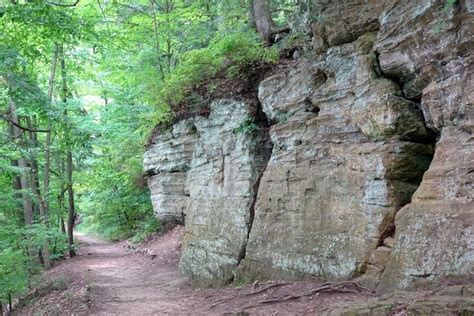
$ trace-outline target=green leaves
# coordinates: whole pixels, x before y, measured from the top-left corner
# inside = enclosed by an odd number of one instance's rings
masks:
[[[10,219],[3,217],[0,212],[0,301],[6,302],[9,295],[14,296],[22,294],[27,290],[27,286],[31,275],[32,262],[29,261],[33,258],[28,258],[27,253],[27,249],[38,249],[43,243],[45,238],[55,241],[51,248],[51,258],[57,258],[62,257],[67,250],[65,237],[59,230],[48,228],[41,224],[36,224],[29,227],[21,227],[16,224]]]
[[[83,229],[92,231],[110,239],[128,238],[136,234],[143,234],[144,228],[143,223],[149,220],[153,215],[148,190],[143,186],[141,177],[142,169],[141,161],[144,149],[143,143],[146,136],[139,130],[143,123],[142,119],[150,114],[152,108],[144,105],[132,105],[116,100],[106,106],[96,109],[97,121],[93,122],[91,129],[101,136],[92,141],[93,154],[89,155],[83,166],[83,170],[78,176],[77,180],[80,184],[77,189],[80,196],[79,204],[84,218]]]
[[[21,294],[26,291],[26,287],[28,279],[26,267],[27,262],[26,257],[22,251],[9,247],[4,248],[0,246],[0,301],[7,302],[9,295],[14,296],[18,294]]]
[[[245,68],[255,63],[272,63],[276,61],[278,57],[278,53],[276,49],[263,47],[256,34],[250,31],[248,32],[239,32],[223,35],[218,35],[213,39],[208,47],[201,49],[189,51],[178,66],[166,77],[157,94],[157,101],[159,109],[169,109],[183,101],[184,98],[189,95],[193,86],[208,81],[219,72],[223,70],[227,70],[227,75],[234,78],[245,73]]]
[[[253,117],[249,116],[248,116],[232,131],[236,134],[253,134],[259,131],[259,127],[256,123]]]
[[[170,121],[173,116],[171,109],[181,105],[203,103],[203,98],[192,89],[218,90],[220,86],[211,80],[217,76],[241,80],[252,67],[276,61],[278,56],[276,49],[263,47],[258,37],[248,26],[248,6],[246,0],[148,0],[126,1],[82,0],[75,7],[62,7],[35,0],[29,1],[3,2],[0,6],[0,113],[7,119],[12,103],[22,126],[52,130],[49,142],[44,134],[22,130],[19,135],[12,135],[9,120],[0,120],[0,247],[0,300],[5,298],[5,293],[20,294],[25,288],[31,270],[40,265],[28,259],[27,252],[35,252],[49,242],[52,259],[62,257],[67,250],[65,236],[60,230],[67,202],[65,195],[66,176],[65,151],[72,151],[75,169],[73,178],[78,211],[84,219],[83,228],[113,239],[133,237],[138,242],[161,227],[155,218],[142,172],[142,158],[147,137],[157,123]],[[22,194],[33,202],[33,225],[25,226]],[[42,221],[38,213],[42,194],[49,204],[49,221]],[[55,80],[50,79],[58,46],[64,51],[65,67],[58,61]],[[39,186],[35,188],[28,185],[21,190],[13,185],[20,174]],[[254,122],[244,121],[235,132],[254,132]],[[294,1],[278,0],[275,7],[282,11],[294,6]],[[50,163],[51,176],[45,181],[46,160]],[[19,158],[26,168],[18,168],[15,163]],[[18,271],[13,273],[8,269],[18,265]],[[282,21],[286,13],[279,13],[278,21]]]

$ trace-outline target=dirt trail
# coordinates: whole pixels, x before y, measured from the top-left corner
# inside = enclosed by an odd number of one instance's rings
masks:
[[[82,259],[81,267],[86,270],[86,274],[91,286],[91,304],[88,314],[95,315],[120,314],[136,315],[155,314],[159,315],[168,314],[217,314],[238,312],[243,308],[250,311],[268,314],[286,312],[313,313],[321,303],[360,297],[360,295],[352,293],[328,296],[319,300],[319,304],[310,297],[292,302],[269,304],[253,307],[249,305],[259,305],[258,302],[267,298],[270,293],[281,291],[279,296],[306,290],[307,288],[317,286],[317,283],[306,282],[296,283],[290,283],[284,286],[275,286],[271,283],[256,287],[249,285],[241,289],[231,287],[222,289],[192,289],[186,278],[179,273],[177,266],[179,255],[179,240],[183,229],[178,227],[155,240],[143,245],[141,249],[151,252],[154,256],[129,253],[124,243],[111,243],[78,233],[77,238],[80,242],[81,246],[79,255]],[[270,285],[269,290],[252,294]]]
[[[194,297],[192,301],[185,298],[193,292],[187,284],[185,278],[181,276],[176,267],[160,264],[159,260],[153,260],[149,257],[134,255],[128,252],[122,243],[108,243],[89,236],[78,234],[77,237],[81,244],[80,254],[83,258],[83,267],[87,270],[88,278],[92,283],[92,294],[95,310],[91,310],[91,314],[132,314],[141,315],[145,314],[184,313],[193,310],[199,298]]]
[[[250,284],[240,288],[230,287],[215,289],[192,289],[188,282],[179,272],[177,266],[180,254],[180,241],[184,228],[176,227],[167,233],[156,237],[139,247],[139,251],[129,249],[128,244],[123,242],[107,242],[97,238],[77,233],[80,248],[76,257],[60,262],[52,269],[44,273],[41,280],[16,309],[15,315],[34,315],[38,314],[57,315],[167,315],[185,314],[190,315],[218,315],[244,312],[237,315],[259,314],[308,315],[338,315],[355,310],[366,311],[382,307],[381,315],[406,315],[408,308],[415,308],[418,302],[429,302],[430,298],[435,297],[433,292],[425,291],[400,295],[386,298],[378,297],[351,284],[347,286],[342,283],[322,284],[316,281],[284,282],[275,281]],[[467,305],[469,309],[474,308],[474,300],[456,293],[455,297],[437,297],[432,305],[435,311],[442,304],[455,302],[456,306]],[[443,298],[440,304],[439,298]]]
[[[307,281],[289,283],[274,281],[247,285],[241,288],[233,287],[214,289],[193,289],[185,278],[179,272],[177,267],[181,249],[180,240],[184,231],[184,227],[176,227],[163,235],[157,236],[150,241],[140,246],[142,251],[131,251],[125,242],[107,242],[97,238],[79,233],[75,235],[79,243],[79,249],[76,257],[62,261],[42,276],[41,280],[17,308],[15,315],[47,314],[52,315],[149,315],[184,314],[219,315],[244,311],[259,314],[312,314],[328,304],[349,301],[369,297],[369,293],[323,293],[286,301],[260,304],[261,301],[304,292],[316,288],[320,283]]]

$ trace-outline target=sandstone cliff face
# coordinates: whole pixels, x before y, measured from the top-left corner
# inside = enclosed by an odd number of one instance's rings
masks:
[[[314,1],[313,10],[318,19],[312,26],[312,57],[307,57],[292,69],[273,75],[259,84],[259,100],[270,125],[269,133],[264,118],[250,103],[228,100],[214,101],[209,118],[198,117],[181,121],[155,138],[144,159],[156,214],[164,221],[185,221],[187,232],[180,268],[198,284],[217,285],[231,281],[236,276],[242,280],[273,277],[343,279],[358,277],[360,282],[384,292],[436,283],[448,278],[472,277],[474,270],[473,132],[474,104],[473,60],[474,38],[474,4],[470,1],[459,1],[452,5],[443,1]]]
[[[229,100],[218,100],[210,105],[211,112],[208,118],[198,117],[181,121],[173,126],[171,130],[157,136],[145,156],[145,167],[148,174],[154,174],[149,179],[149,186],[152,193],[152,201],[158,218],[166,222],[171,221],[184,222],[186,226],[183,254],[180,263],[181,270],[192,278],[196,285],[221,285],[233,280],[235,270],[244,253],[253,216],[253,203],[258,185],[256,185],[271,153],[271,147],[265,126],[267,122],[258,118],[257,109],[249,103]]]
[[[393,6],[385,12],[382,19],[376,48],[379,53],[382,71],[398,79],[406,96],[421,98],[421,106],[428,127],[440,133],[433,161],[411,202],[398,213],[395,224],[397,228],[394,250],[388,262],[378,291],[384,292],[399,288],[410,288],[419,283],[436,281],[446,277],[472,276],[474,272],[474,217],[473,186],[474,145],[473,138],[474,100],[474,3],[470,1],[460,1],[453,6],[447,6],[435,1],[410,1],[404,6]]]
[[[330,279],[349,278],[364,270],[368,255],[391,233],[394,215],[400,207],[409,202],[431,160],[432,144],[418,143],[430,139],[416,104],[403,98],[398,85],[380,75],[373,47],[374,35],[368,34],[353,42],[332,48],[318,57],[315,62],[303,64],[296,70],[269,78],[261,83],[259,96],[265,112],[274,121],[270,133],[274,148],[271,159],[261,181],[256,206],[256,213],[242,274],[254,273],[258,276],[274,277],[282,273],[294,275],[311,275]]]

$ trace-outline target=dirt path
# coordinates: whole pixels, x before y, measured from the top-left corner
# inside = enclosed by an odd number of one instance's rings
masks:
[[[300,314],[313,313],[323,306],[331,302],[344,301],[360,298],[362,294],[346,293],[338,295],[326,295],[306,297],[282,303],[258,304],[273,295],[280,297],[293,293],[303,292],[318,285],[314,282],[283,283],[279,285],[277,281],[245,286],[241,288],[231,287],[216,289],[193,289],[185,278],[179,272],[177,267],[180,254],[180,239],[183,232],[183,227],[176,227],[166,234],[157,237],[140,247],[141,251],[131,251],[124,242],[107,242],[97,238],[79,233],[75,235],[79,243],[79,249],[76,257],[61,262],[45,273],[32,292],[27,296],[16,310],[16,315],[36,314],[67,315],[71,314],[88,315],[139,315],[194,314],[217,315],[242,311],[269,314],[277,313],[290,314],[296,312]]]
[[[130,254],[121,243],[109,243],[85,235],[76,235],[82,246],[81,253],[85,257],[83,265],[89,275],[88,279],[92,281],[92,293],[95,309],[91,314],[135,314],[139,315],[148,314],[178,313],[188,311],[196,302],[194,298],[193,302],[186,300],[183,292],[189,292],[190,288],[186,283],[186,279],[180,275],[176,268],[168,265],[159,264],[159,260],[153,263],[151,258]]]
[[[433,296],[431,292],[410,293],[405,296],[392,298],[379,298],[370,293],[351,286],[338,288],[333,290],[317,292],[313,290],[329,286],[315,281],[285,282],[274,281],[248,285],[241,288],[231,287],[216,289],[193,289],[178,271],[177,265],[180,254],[180,239],[183,232],[183,227],[176,227],[166,234],[156,237],[136,250],[131,251],[125,242],[108,242],[89,236],[78,233],[77,236],[80,246],[77,257],[63,261],[44,274],[34,289],[23,301],[13,314],[20,315],[47,314],[52,315],[166,315],[186,314],[215,315],[242,313],[238,315],[259,314],[280,314],[287,315],[302,314],[319,315],[324,314],[339,315],[342,308],[351,311],[355,309],[367,310],[367,305],[382,308],[389,315],[406,315],[408,305]],[[440,301],[436,300],[434,304],[438,306]],[[469,298],[469,304],[474,302]],[[450,297],[448,302],[454,301]],[[385,310],[389,306],[391,310]]]

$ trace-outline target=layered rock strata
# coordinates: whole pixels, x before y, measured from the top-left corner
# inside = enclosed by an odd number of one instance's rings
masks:
[[[350,43],[330,48],[313,62],[308,62],[291,71],[268,78],[260,84],[259,97],[264,110],[273,123],[270,134],[274,147],[271,159],[261,181],[256,204],[255,219],[241,273],[244,277],[261,278],[314,276],[329,279],[348,279],[364,272],[375,248],[393,232],[393,222],[396,212],[411,199],[431,161],[433,150],[430,133],[425,127],[419,105],[403,97],[399,85],[381,75],[374,49],[375,35],[369,33]]]
[[[155,138],[145,157],[145,168],[151,176],[149,182],[153,203],[157,216],[163,221],[180,221],[183,217],[186,227],[186,234],[183,241],[184,249],[180,264],[181,270],[190,277],[195,285],[212,286],[226,284],[234,278],[234,271],[245,252],[248,235],[253,219],[253,206],[259,179],[265,167],[271,152],[271,144],[269,143],[266,118],[258,112],[258,108],[250,103],[227,100],[218,100],[210,105],[211,112],[208,118],[200,116],[182,121],[174,125],[170,131],[161,134]]]
[[[474,140],[473,136],[474,102],[474,5],[472,1],[458,1],[451,5],[442,1],[410,1],[403,5],[399,4],[388,8],[381,17],[376,49],[380,56],[380,65],[383,72],[400,82],[407,97],[420,99],[423,112],[428,127],[440,134],[433,160],[411,202],[398,213],[395,223],[396,229],[394,249],[389,259],[378,288],[378,292],[388,292],[401,288],[414,288],[438,283],[446,279],[472,278],[474,274],[474,172]]]
[[[192,158],[196,142],[198,137],[196,128],[192,119],[188,120],[183,120],[173,125],[169,130],[159,133],[153,140],[151,145],[145,153],[144,158],[144,166],[145,172],[148,176],[148,184],[151,194],[151,199],[156,216],[163,222],[176,222],[184,224],[184,217],[190,205],[191,200],[189,190],[188,172],[191,166]]]
[[[212,104],[209,118],[198,117],[178,122],[171,130],[156,137],[144,160],[156,214],[164,221],[184,221],[188,228],[180,268],[199,285],[220,285],[230,281],[236,276],[243,280],[270,278],[301,278],[316,277],[332,280],[354,278],[381,293],[437,285],[447,279],[461,280],[472,279],[474,274],[474,140],[473,136],[474,100],[474,6],[471,1],[396,1],[317,1],[312,4],[312,16],[318,17],[311,27],[312,35],[310,54],[293,68],[268,77],[259,86],[259,101],[271,125],[268,133],[263,115],[248,103],[228,100],[217,101]]]

